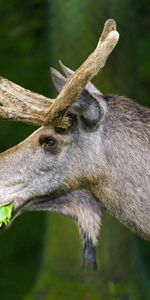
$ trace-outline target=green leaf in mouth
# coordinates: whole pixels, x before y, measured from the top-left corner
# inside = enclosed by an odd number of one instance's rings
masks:
[[[5,226],[6,225],[8,224],[11,218],[12,211],[13,205],[13,203],[10,203],[10,204],[3,206],[0,207],[0,228],[4,222]]]

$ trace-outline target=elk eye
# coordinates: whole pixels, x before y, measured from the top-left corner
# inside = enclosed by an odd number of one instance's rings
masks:
[[[56,150],[57,143],[56,139],[54,137],[50,136],[41,136],[39,140],[40,145],[42,145],[45,151],[50,152],[54,152],[55,148]]]

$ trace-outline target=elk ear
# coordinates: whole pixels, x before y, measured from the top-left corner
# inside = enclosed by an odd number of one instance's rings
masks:
[[[82,93],[82,94],[78,100],[72,105],[69,111],[74,114],[76,114],[81,121],[85,129],[85,127],[90,130],[91,128],[92,130],[94,129],[104,120],[107,113],[107,106],[106,102],[104,98],[101,94],[95,94],[94,92],[92,96],[91,92],[89,95],[88,91],[84,90]]]
[[[100,91],[90,82],[86,85],[86,86],[84,90],[77,101],[73,104],[69,110],[69,112],[73,113],[79,117],[84,127],[89,128],[95,128],[99,123],[99,122],[103,120],[106,114],[107,110],[107,105],[105,100]],[[53,83],[56,88],[59,93],[68,80],[68,78],[65,78],[63,75],[53,68],[50,68],[50,71]],[[66,77],[67,76],[71,76],[73,73],[73,71],[61,64],[61,66],[65,72]]]
[[[106,114],[107,110],[107,105],[101,92],[90,82],[87,84],[78,101],[75,102],[72,106],[70,111],[75,113],[79,115],[86,126],[91,127],[95,126],[94,127],[98,124],[101,119],[101,122],[104,118]],[[69,77],[74,74],[74,71],[69,68],[66,66],[60,61],[59,62],[61,67],[66,77]]]
[[[63,76],[63,75],[53,68],[50,68],[50,72],[53,83],[57,91],[60,92],[66,83],[68,79]]]

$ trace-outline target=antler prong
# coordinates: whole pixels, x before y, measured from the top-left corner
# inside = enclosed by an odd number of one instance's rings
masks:
[[[44,123],[43,119],[44,119],[45,110],[49,108],[52,102],[52,100],[41,95],[30,91],[31,90],[27,90],[20,86],[2,77],[0,77],[0,102],[3,106],[0,106],[0,118],[9,120],[20,121],[36,125],[43,125]]]
[[[56,99],[56,100],[47,111],[46,115],[45,124],[59,123],[59,122],[64,116],[66,112],[71,105],[80,95],[82,91],[86,85],[104,66],[108,57],[116,45],[118,41],[119,37],[119,33],[115,30],[116,24],[114,20],[110,19],[105,24],[103,31],[96,48],[93,52],[87,59],[76,71],[70,78]]]
[[[61,60],[59,60],[59,63],[63,71],[63,72],[67,78],[74,74],[74,71],[73,71],[69,68],[63,64]],[[85,87],[85,90],[89,91],[87,92],[92,91],[94,93],[98,93],[102,95],[102,94],[99,89],[98,91],[97,88],[90,82],[88,82]]]

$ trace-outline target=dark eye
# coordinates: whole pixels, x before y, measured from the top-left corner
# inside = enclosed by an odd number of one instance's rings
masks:
[[[50,136],[42,136],[39,138],[39,142],[41,146],[42,145],[45,151],[53,153],[55,152],[57,144],[57,141],[54,137]]]

